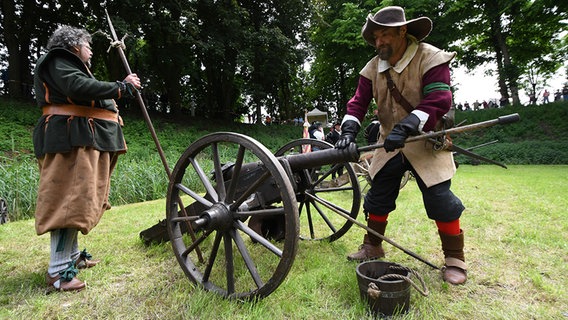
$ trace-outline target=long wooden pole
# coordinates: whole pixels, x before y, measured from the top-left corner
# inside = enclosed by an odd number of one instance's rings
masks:
[[[135,90],[135,95],[144,117],[147,126],[150,132],[155,144],[166,172],[169,181],[171,181],[171,171],[167,163],[166,158],[156,133],[146,108],[145,104],[139,91]],[[120,44],[111,20],[105,7],[105,12],[113,40],[118,45],[114,45],[118,50],[119,55],[128,74],[132,73],[121,43]],[[183,215],[187,217],[187,213],[180,197],[178,195],[177,199],[180,210]],[[191,238],[195,243],[196,239],[194,231],[190,223],[188,221],[187,224]],[[200,262],[204,262],[200,248],[196,246],[196,252],[200,261]]]

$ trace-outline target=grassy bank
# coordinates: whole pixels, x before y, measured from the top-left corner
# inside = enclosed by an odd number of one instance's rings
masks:
[[[348,262],[344,256],[356,249],[364,232],[356,226],[334,243],[301,242],[291,272],[277,290],[266,298],[253,304],[224,300],[213,294],[194,287],[184,275],[175,258],[169,243],[144,247],[138,236],[140,231],[152,225],[165,216],[165,205],[163,200],[114,207],[106,213],[101,222],[90,234],[79,238],[81,248],[86,247],[102,263],[79,274],[80,279],[87,281],[88,289],[78,293],[45,294],[44,277],[49,257],[49,236],[35,236],[33,219],[0,225],[0,319],[11,319],[272,319],[372,319],[359,297],[355,272],[356,263]],[[466,257],[469,267],[469,280],[464,286],[450,286],[440,281],[440,273],[386,243],[387,261],[395,262],[414,269],[423,277],[431,295],[425,298],[412,288],[410,313],[394,319],[566,319],[568,315],[568,222],[566,215],[567,200],[564,193],[568,188],[568,166],[512,166],[507,170],[494,166],[476,166],[462,165],[453,181],[453,190],[462,200],[467,208],[461,220],[466,237]],[[434,223],[426,218],[419,190],[412,180],[401,192],[397,209],[390,217],[386,236],[438,265],[442,264],[441,250]]]
[[[464,147],[471,147],[498,139],[498,143],[473,150],[484,156],[506,164],[568,164],[568,138],[564,132],[568,132],[568,101],[546,105],[525,107],[512,106],[507,108],[465,112],[457,112],[456,123],[470,124],[496,118],[503,115],[519,113],[522,121],[513,124],[464,133],[453,137],[455,144]],[[11,220],[31,218],[34,212],[38,177],[37,163],[32,153],[33,148],[31,136],[33,128],[40,114],[33,103],[0,99],[0,136],[6,137],[0,141],[0,197],[6,199]],[[121,158],[113,176],[111,198],[112,203],[120,205],[163,198],[166,194],[168,179],[150,134],[143,119],[126,113],[124,130],[129,149],[127,153]],[[223,124],[210,119],[189,118],[172,121],[156,118],[153,122],[170,168],[172,168],[183,152],[191,143],[209,133],[223,131],[243,133],[256,139],[270,150],[274,152],[287,143],[302,136],[302,127],[290,125],[275,125],[271,126],[240,124]],[[456,156],[457,162],[464,164],[476,163],[466,156]],[[358,145],[365,145],[362,133],[358,135]]]

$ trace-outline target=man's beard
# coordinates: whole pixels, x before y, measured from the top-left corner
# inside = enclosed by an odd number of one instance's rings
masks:
[[[382,46],[376,49],[378,55],[381,60],[387,60],[392,56],[393,52],[393,50],[391,46],[387,45],[383,46]]]

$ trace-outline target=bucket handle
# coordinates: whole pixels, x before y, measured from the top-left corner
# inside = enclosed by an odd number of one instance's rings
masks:
[[[426,287],[425,283],[422,277],[415,271],[409,268],[401,266],[397,266],[391,265],[388,269],[395,269],[409,272],[415,276],[420,282],[422,289],[413,281],[409,277],[398,274],[386,274],[378,278],[377,280],[381,280],[396,279],[404,280],[410,283],[418,292],[424,296],[429,296],[429,291]]]

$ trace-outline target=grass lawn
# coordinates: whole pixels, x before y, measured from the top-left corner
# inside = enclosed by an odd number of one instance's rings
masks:
[[[112,207],[89,235],[79,237],[80,250],[85,247],[102,262],[94,268],[81,271],[78,278],[87,282],[87,289],[77,293],[54,293],[46,295],[44,276],[49,258],[49,235],[36,236],[32,219],[0,225],[0,319],[63,319],[72,318],[95,319],[372,319],[359,295],[355,271],[357,264],[346,260],[344,256],[358,248],[364,231],[356,226],[336,242],[301,242],[291,271],[278,289],[266,298],[256,302],[241,302],[226,300],[194,286],[179,267],[169,243],[145,247],[139,238],[139,233],[165,217],[165,200]],[[568,319],[568,166],[512,166],[507,170],[490,165],[477,166],[461,165],[453,181],[452,191],[461,198],[467,208],[461,220],[465,235],[469,280],[464,286],[450,286],[441,281],[439,272],[388,244],[384,244],[388,260],[412,268],[423,277],[430,294],[426,298],[411,288],[410,312],[395,319]],[[397,210],[390,215],[386,236],[437,265],[444,263],[434,222],[427,219],[416,183],[411,181],[401,190]],[[363,222],[362,212],[358,219]]]

